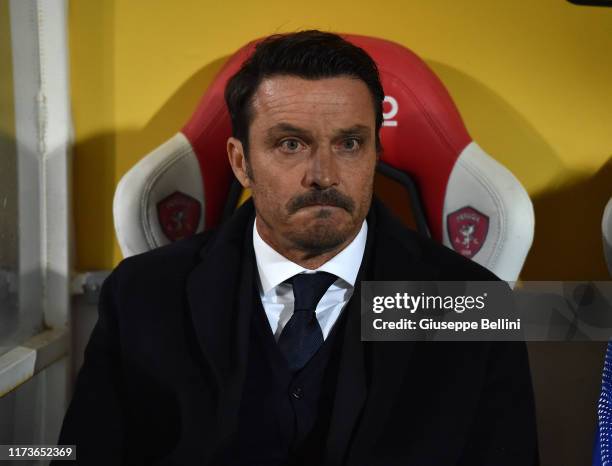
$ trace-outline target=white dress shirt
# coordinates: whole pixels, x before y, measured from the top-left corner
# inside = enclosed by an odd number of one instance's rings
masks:
[[[280,337],[282,330],[292,315],[294,308],[294,299],[292,285],[283,282],[295,275],[301,273],[312,273],[323,271],[333,274],[339,278],[330,287],[318,303],[315,313],[325,340],[351,296],[354,290],[356,278],[364,255],[367,235],[367,223],[364,219],[361,229],[351,243],[335,256],[315,270],[307,269],[291,261],[279,253],[264,241],[259,235],[255,221],[253,229],[253,244],[259,276],[259,288],[261,300],[268,320],[276,340]]]

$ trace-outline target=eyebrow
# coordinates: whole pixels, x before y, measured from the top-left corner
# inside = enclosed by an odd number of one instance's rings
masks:
[[[270,142],[280,134],[290,134],[299,136],[305,139],[309,139],[313,137],[310,131],[297,127],[287,123],[278,123],[267,130],[266,140]],[[357,124],[348,128],[344,128],[337,131],[333,138],[356,136],[367,137],[370,132],[370,128],[365,125]]]
[[[295,135],[305,138],[311,137],[311,133],[306,130],[292,125],[287,123],[279,123],[267,129],[267,135],[266,140],[271,141],[280,134],[285,134],[289,133]]]
[[[337,132],[337,136],[342,137],[354,136],[356,135],[364,137],[368,136],[370,132],[370,128],[367,126],[358,124],[351,127],[345,129],[341,129]]]

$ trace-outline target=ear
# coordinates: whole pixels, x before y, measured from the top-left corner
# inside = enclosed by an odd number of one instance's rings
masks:
[[[244,153],[242,142],[234,137],[229,137],[227,143],[227,150],[229,162],[236,177],[243,187],[244,188],[250,188],[250,179],[248,175],[247,162]]]

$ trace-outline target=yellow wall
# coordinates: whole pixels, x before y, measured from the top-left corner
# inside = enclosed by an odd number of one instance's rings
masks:
[[[16,224],[17,214],[17,162],[15,142],[14,102],[13,89],[13,75],[9,5],[9,0],[0,0],[0,268],[15,270],[17,266],[17,228]]]
[[[14,139],[15,134],[14,119],[13,77],[12,57],[10,29],[9,4],[9,0],[0,0],[0,68],[2,71],[0,73],[0,135],[3,139],[6,138]]]
[[[536,206],[536,239],[522,278],[534,279],[607,278],[601,252],[599,224],[605,201],[612,193],[612,58],[612,9],[574,6],[563,0],[475,0],[458,2],[453,0],[321,1],[249,1],[71,0],[70,9],[71,72],[76,139],[75,158],[75,200],[78,270],[109,268],[122,257],[113,239],[111,204],[115,183],[136,161],[174,133],[189,116],[202,92],[228,55],[249,40],[269,33],[315,28],[383,37],[402,43],[420,54],[449,87],[475,140],[516,174],[528,189]]]

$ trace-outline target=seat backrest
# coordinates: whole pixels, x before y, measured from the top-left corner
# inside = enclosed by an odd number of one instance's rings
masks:
[[[455,105],[441,81],[417,55],[401,45],[383,39],[345,34],[346,39],[363,48],[377,63],[385,92],[384,121],[381,136],[383,148],[382,163],[411,176],[417,186],[429,231],[436,240],[483,265],[507,281],[516,281],[532,242],[534,223],[533,209],[528,194],[511,172],[491,157],[471,139]],[[231,133],[231,124],[223,95],[226,82],[234,74],[256,45],[256,41],[246,45],[230,58],[207,90],[191,118],[180,131],[164,144],[145,157],[124,175],[117,188],[114,203],[114,218],[119,243],[124,255],[135,254],[217,225],[221,220],[234,177],[226,155],[226,142]]]
[[[612,462],[612,342],[609,342],[607,347],[602,378],[602,388],[598,402],[597,417],[597,426],[594,445],[592,466],[599,466]],[[602,228],[603,250],[606,263],[610,274],[612,277],[612,199],[610,199],[605,207],[602,219]]]
[[[612,199],[610,199],[607,204],[604,211],[602,219],[602,229],[603,249],[604,255],[610,275],[612,276]]]

